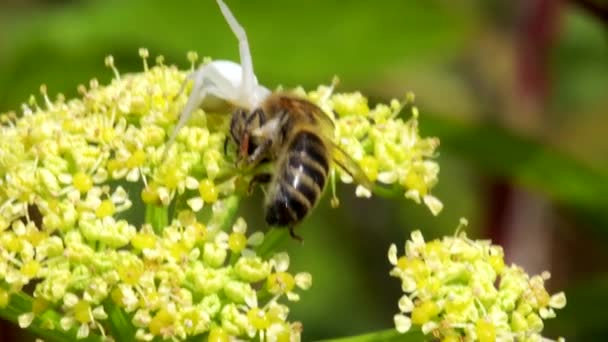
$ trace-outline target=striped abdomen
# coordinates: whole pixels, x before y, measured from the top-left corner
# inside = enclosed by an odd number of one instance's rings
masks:
[[[302,130],[295,134],[286,147],[285,154],[281,160],[270,186],[266,203],[266,221],[269,225],[282,226],[293,226],[304,218],[317,203],[325,186],[329,169],[329,155],[327,147],[317,135],[307,130]]]

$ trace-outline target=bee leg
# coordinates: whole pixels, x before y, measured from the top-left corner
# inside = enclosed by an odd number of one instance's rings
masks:
[[[247,160],[249,165],[257,165],[266,155],[273,143],[273,139],[266,139],[258,146],[248,158]]]
[[[229,137],[227,136],[224,140],[223,148],[224,154],[225,155],[229,154],[228,153],[227,149],[228,147]]]
[[[259,173],[261,174],[256,174],[249,183],[248,190],[248,195],[252,195],[255,186],[259,184],[265,184],[270,182],[272,177],[273,176],[269,173]]]
[[[301,243],[303,242],[303,238],[297,234],[295,232],[295,225],[294,227],[293,225],[288,227],[290,236],[295,240],[296,240]]]

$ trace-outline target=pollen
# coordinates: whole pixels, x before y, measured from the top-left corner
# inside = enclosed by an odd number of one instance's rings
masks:
[[[164,309],[160,309],[152,319],[148,326],[151,333],[154,335],[158,336],[162,334],[163,330],[169,327],[173,324],[174,320],[174,316],[168,311]]]
[[[247,313],[247,317],[248,317],[250,323],[254,328],[259,330],[263,330],[267,329],[270,325],[270,322],[264,312],[258,308],[253,308]]]
[[[95,211],[96,217],[101,218],[114,215],[116,211],[116,209],[114,204],[111,199],[107,199],[103,200]]]
[[[143,188],[141,192],[141,197],[142,201],[146,204],[152,204],[157,205],[161,203],[160,197],[158,191],[158,186],[155,184],[149,184],[149,185]]]
[[[247,237],[242,233],[234,232],[230,234],[228,242],[230,250],[235,253],[239,253],[246,247],[247,243]]]
[[[224,329],[218,327],[211,329],[211,330],[207,339],[208,342],[229,342],[230,340],[230,336]]]
[[[203,179],[199,184],[199,189],[198,189],[202,199],[206,202],[209,203],[214,203],[218,198],[218,192],[216,187],[214,183],[209,179]]]
[[[146,155],[144,151],[140,150],[136,150],[127,160],[124,165],[128,168],[134,168],[139,167],[143,165],[146,159]]]
[[[479,319],[476,324],[476,331],[479,342],[491,342],[496,341],[496,329],[492,323],[487,321],[484,319]]]
[[[26,262],[21,268],[21,274],[28,278],[33,278],[37,275],[39,271],[41,266],[40,263],[34,260],[33,260]]]
[[[131,239],[131,243],[133,247],[139,250],[148,249],[149,249],[153,248],[156,244],[156,236],[153,234],[149,233],[139,232]]]
[[[279,273],[274,273],[269,276],[266,285],[270,293],[277,294],[291,292],[295,285],[295,281],[294,277],[290,274],[286,272],[277,272]]]
[[[92,178],[88,175],[82,172],[77,172],[73,177],[73,184],[76,189],[82,193],[85,193],[89,191],[93,186],[93,182]]]
[[[84,300],[80,300],[73,308],[74,313],[74,317],[78,322],[83,323],[88,323],[92,321],[91,308],[90,304],[86,301]]]

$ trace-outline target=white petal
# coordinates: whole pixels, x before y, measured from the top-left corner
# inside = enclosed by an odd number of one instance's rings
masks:
[[[197,212],[201,210],[203,208],[204,204],[204,200],[200,197],[195,197],[187,200],[187,203],[190,208],[195,212]]]
[[[420,204],[421,200],[420,199],[420,194],[418,190],[412,190],[414,189],[406,191],[405,196],[405,197],[414,201],[419,204]]]
[[[65,316],[60,319],[60,327],[65,331],[71,329],[75,321],[74,318]]]
[[[362,185],[358,185],[356,189],[356,196],[362,198],[370,198],[372,195],[371,191],[363,186]]]
[[[160,200],[163,205],[167,205],[170,203],[171,199],[171,192],[165,187],[159,187],[157,190],[158,195]]]
[[[438,323],[437,323],[433,321],[430,321],[424,324],[423,325],[421,329],[422,331],[425,335],[439,327]]]
[[[406,293],[410,293],[416,290],[417,286],[415,281],[411,276],[407,275],[403,275],[402,280],[402,291]]]
[[[389,261],[392,265],[396,265],[398,260],[397,253],[397,248],[395,244],[391,244],[388,251],[388,257]]]
[[[430,210],[432,214],[436,216],[437,215],[442,211],[443,207],[443,205],[441,201],[435,197],[431,195],[427,195],[423,197],[423,200],[425,204]]]
[[[551,308],[540,308],[539,313],[540,317],[543,319],[555,318],[556,316],[555,311]]]
[[[399,333],[404,333],[410,330],[412,324],[410,318],[406,316],[401,314],[396,314],[398,315],[394,315],[394,321],[396,329]]]
[[[403,295],[400,299],[398,303],[398,304],[400,311],[405,313],[413,311],[414,305],[412,301],[408,296],[409,295]]]
[[[79,299],[75,294],[71,293],[66,293],[63,298],[64,305],[68,308],[70,308],[77,304],[79,300]]]
[[[257,307],[258,305],[256,292],[254,291],[248,292],[245,296],[244,300],[248,307],[253,308]]]
[[[289,256],[287,253],[282,252],[274,255],[272,259],[274,262],[275,266],[275,270],[278,272],[284,272],[288,269],[290,261]]]
[[[89,333],[89,328],[88,324],[81,324],[77,332],[77,339],[82,339],[88,337]]]
[[[255,251],[254,251],[250,249],[246,248],[241,251],[241,255],[246,258],[248,258],[255,257],[256,255]]]
[[[380,172],[377,177],[378,181],[379,181],[386,184],[391,184],[395,182],[398,178],[398,176],[397,172],[393,171],[387,171],[383,172]]]
[[[255,247],[256,246],[258,246],[262,244],[264,239],[264,233],[259,231],[254,233],[248,238],[248,244]]]
[[[30,326],[35,316],[33,312],[29,312],[29,313],[22,314],[18,316],[18,323],[21,328],[24,329]]]
[[[97,184],[104,183],[107,179],[109,175],[106,169],[100,168],[92,175],[92,179],[95,184]]]
[[[312,277],[310,273],[304,272],[302,272],[295,275],[295,282],[298,287],[305,290],[310,288],[312,284]]]
[[[233,231],[237,233],[241,233],[243,234],[245,233],[247,229],[247,225],[245,221],[242,217],[239,217],[236,221],[232,228]]]
[[[190,190],[193,190],[198,188],[199,184],[199,182],[194,178],[190,176],[189,175],[186,179],[185,184],[186,188]]]
[[[351,184],[353,182],[353,178],[347,173],[340,172],[340,178],[341,182],[345,183],[346,184]]]
[[[135,182],[139,180],[139,168],[134,168],[129,171],[126,177],[126,180],[130,182]],[[88,333],[87,331],[87,335],[88,337]]]
[[[107,318],[108,316],[107,315],[103,307],[104,306],[97,306],[92,312],[94,318],[100,320],[108,319]]]
[[[288,300],[291,301],[296,302],[300,300],[300,296],[297,294],[293,292],[288,292],[286,295]]]
[[[560,292],[556,294],[550,297],[549,306],[556,309],[561,309],[565,307],[567,302],[564,292]]]
[[[424,238],[420,230],[416,230],[411,233],[411,240],[415,246],[421,246],[425,244]]]
[[[129,195],[127,191],[121,186],[118,186],[111,196],[112,201],[116,203],[122,203],[128,200],[129,200]]]
[[[63,184],[68,184],[72,183],[72,178],[71,174],[63,173],[58,176],[58,180]]]

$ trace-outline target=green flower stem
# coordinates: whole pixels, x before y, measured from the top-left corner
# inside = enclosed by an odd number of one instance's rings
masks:
[[[162,233],[162,229],[168,225],[168,208],[163,206],[159,206],[151,204],[146,205],[145,218],[145,222],[152,226],[156,234],[161,235]]]
[[[107,321],[109,324],[109,330],[108,334],[114,337],[118,341],[123,341],[128,342],[135,341],[135,334],[136,332],[128,317],[122,309],[109,300],[107,300],[104,306],[109,318]]]
[[[50,309],[40,316],[35,318],[27,330],[46,341],[53,341],[62,342],[76,339],[76,327],[64,332],[59,328],[60,314]],[[31,310],[33,301],[31,296],[20,292],[11,295],[10,304],[4,308],[0,308],[0,317],[15,324],[18,324],[18,316]],[[102,341],[102,337],[91,333],[87,338],[79,340],[85,342],[93,342]],[[49,323],[55,326],[55,329],[48,329]]]
[[[277,251],[277,249],[285,243],[289,238],[288,230],[283,228],[273,228],[266,233],[264,240],[262,244],[256,248],[256,253],[263,258],[266,258],[272,255],[272,253]]]
[[[385,186],[377,184],[375,184],[372,190],[372,192],[374,195],[386,198],[399,198],[403,197],[404,193],[404,189],[400,187],[395,185],[389,186]]]
[[[323,340],[319,342],[377,342],[381,341],[385,342],[398,341],[402,342],[413,341],[420,342],[430,340],[421,331],[416,329],[412,329],[406,333],[400,333],[393,329],[389,329],[355,336],[340,338]]]
[[[240,201],[240,197],[236,196],[231,196],[222,201],[224,206],[226,207],[222,210],[221,214],[213,218],[213,222],[218,224],[219,229],[225,231],[229,230],[233,224],[237,215]]]

